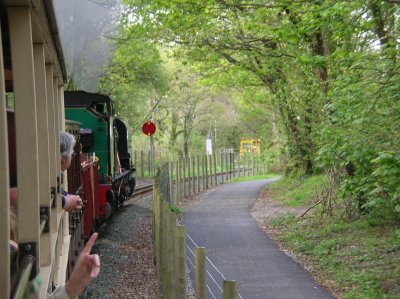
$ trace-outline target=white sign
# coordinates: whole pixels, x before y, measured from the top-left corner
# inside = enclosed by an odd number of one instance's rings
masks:
[[[207,140],[206,138],[206,154],[208,155],[212,155],[212,140],[208,138]]]

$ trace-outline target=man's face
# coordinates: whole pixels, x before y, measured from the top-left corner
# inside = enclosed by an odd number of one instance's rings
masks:
[[[70,167],[71,163],[72,156],[70,155],[67,157],[62,156],[61,159],[61,171],[65,171],[66,170]]]

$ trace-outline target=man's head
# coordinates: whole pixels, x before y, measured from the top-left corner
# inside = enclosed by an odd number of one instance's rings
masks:
[[[69,133],[65,132],[60,132],[59,138],[60,142],[60,146],[61,166],[61,170],[63,171],[69,168],[71,162],[73,151],[76,141],[73,135]]]

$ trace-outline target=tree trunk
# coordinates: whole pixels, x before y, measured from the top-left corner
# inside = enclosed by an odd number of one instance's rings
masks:
[[[381,3],[381,1],[370,1],[369,5],[368,5],[371,12],[375,27],[374,28],[375,32],[379,38],[380,44],[382,47],[383,52],[387,59],[391,60],[393,64],[391,66],[392,70],[397,61],[396,36],[394,32],[395,28],[395,13],[396,9],[395,4],[391,3]]]
[[[178,116],[176,112],[174,110],[171,115],[171,132],[169,142],[169,148],[172,149],[175,147],[178,134],[177,130],[178,120]]]

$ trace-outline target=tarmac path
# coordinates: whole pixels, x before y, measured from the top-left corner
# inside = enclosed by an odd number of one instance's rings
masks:
[[[206,266],[207,274],[207,298],[222,298],[222,290],[223,280],[237,280],[238,298],[243,299],[317,299],[334,298],[329,292],[315,282],[308,272],[298,263],[279,249],[276,245],[257,225],[256,221],[251,217],[250,212],[252,206],[265,185],[274,181],[276,179],[267,179],[248,182],[234,183],[222,185],[213,190],[207,192],[204,199],[196,204],[185,208],[183,222],[187,230],[187,255],[191,278],[194,283],[194,250],[196,246],[206,248],[207,261]]]

